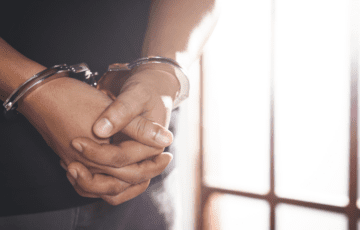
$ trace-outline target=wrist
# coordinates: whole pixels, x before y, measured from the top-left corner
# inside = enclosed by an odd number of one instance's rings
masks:
[[[73,77],[91,85],[92,86],[96,86],[96,84],[93,73],[89,70],[88,66],[84,63],[68,66],[65,64],[60,65],[56,65],[50,68],[44,70],[36,74],[32,77],[27,80],[11,93],[11,94],[6,100],[3,105],[7,111],[13,110],[17,108],[17,102],[25,97],[33,91],[50,81],[55,79],[64,77],[69,75],[64,73],[74,72],[75,74],[80,73],[84,73],[83,77]]]
[[[46,69],[46,67],[36,63],[21,63],[21,68],[17,65],[13,66],[9,66],[9,69],[13,70],[11,71],[6,71],[9,73],[3,73],[7,76],[4,76],[0,82],[1,88],[0,98],[3,102],[4,101],[9,97],[11,93],[15,90],[22,84],[32,77],[34,75]]]
[[[21,113],[23,114],[34,109],[39,111],[47,108],[43,108],[44,101],[52,97],[52,95],[55,91],[56,89],[55,88],[59,86],[61,87],[69,81],[73,81],[73,79],[69,78],[69,74],[64,72],[62,73],[57,73],[56,75],[56,79],[52,80],[49,82],[40,86],[28,93],[18,101],[18,105],[17,110]]]
[[[175,61],[169,58],[156,56],[144,57],[136,60],[130,63],[115,63],[110,65],[106,74],[104,74],[98,82],[98,88],[106,94],[111,95],[111,97],[119,95],[124,88],[131,84],[138,83],[145,83],[144,88],[149,88],[154,89],[162,95],[171,96],[173,104],[173,109],[177,107],[184,100],[189,96],[189,80],[180,65]]]
[[[164,71],[170,71],[169,73],[176,77],[180,86],[180,89],[178,93],[173,101],[173,108],[175,108],[179,106],[179,104],[189,96],[189,82],[188,78],[183,69],[177,62],[172,59],[167,57],[155,56],[151,56],[149,57],[144,57],[136,60],[128,64],[127,63],[127,68],[132,70],[139,66],[152,64],[151,65],[151,66],[155,66],[158,64],[165,64],[167,65],[163,65]],[[173,69],[169,70],[169,68]],[[151,68],[153,67],[148,67]]]
[[[173,68],[167,64],[162,63],[158,63],[154,64],[149,63],[149,64],[137,66],[131,72],[132,75],[140,74],[141,73],[145,75],[144,79],[149,86],[155,87],[160,94],[170,96],[174,101],[180,91],[180,85],[179,81],[176,76],[176,74]]]
[[[0,99],[4,101],[9,95],[23,83],[37,73],[42,71],[47,68],[43,66],[34,61],[31,60],[26,57],[18,52],[1,38],[0,39]]]

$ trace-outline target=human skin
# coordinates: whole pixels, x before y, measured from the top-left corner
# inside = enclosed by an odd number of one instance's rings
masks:
[[[123,142],[119,146],[123,153],[116,164],[124,168],[120,171],[103,163],[108,159],[102,158],[100,163],[88,160],[71,145],[72,140],[78,137],[87,138],[99,144],[109,143],[109,138],[97,138],[93,133],[91,128],[96,119],[112,101],[109,97],[100,91],[78,80],[68,78],[66,74],[59,74],[63,77],[51,81],[41,86],[23,98],[19,103],[18,111],[23,114],[38,131],[47,143],[63,161],[65,165],[72,163],[80,165],[93,174],[91,182],[80,188],[81,182],[73,185],[80,195],[91,197],[100,197],[100,195],[108,195],[115,196],[126,190],[122,197],[129,199],[143,192],[149,184],[149,180],[163,171],[172,158],[170,154],[162,153],[164,146],[153,148],[132,140],[124,142],[120,136],[116,135],[117,142]],[[34,74],[43,70],[45,67],[23,56],[0,38],[0,97],[3,101],[23,82]],[[110,204],[116,204],[113,197],[105,198]],[[142,172],[132,165],[138,166],[137,161],[142,161],[141,166]],[[86,178],[86,174],[82,173],[82,178]],[[153,159],[146,161],[145,159],[150,157]],[[132,154],[135,150],[139,154]]]
[[[121,132],[135,139],[147,143],[152,150],[147,153],[142,150],[135,150],[134,146],[139,143],[131,140],[127,141],[123,141],[118,144],[114,143],[111,145],[99,145],[84,138],[74,139],[73,144],[80,144],[84,156],[91,161],[100,162],[113,168],[117,171],[127,172],[132,178],[124,178],[124,174],[121,179],[133,184],[141,184],[144,180],[144,175],[158,175],[161,171],[153,169],[157,159],[152,157],[154,153],[164,155],[163,149],[156,140],[156,129],[158,125],[168,128],[169,123],[173,97],[176,97],[170,93],[177,91],[171,88],[175,89],[179,87],[176,78],[167,72],[159,69],[154,70],[147,67],[139,70],[127,81],[123,87],[119,96],[127,102],[123,105],[123,111],[136,111],[131,113],[124,112],[117,115],[116,121],[122,121],[125,125]],[[81,192],[82,188],[87,187],[91,188],[96,182],[92,179],[99,175],[92,176],[87,170],[79,164],[72,164],[67,168],[75,169],[77,178],[75,186],[79,194],[85,194],[89,197],[94,197],[99,196],[110,203],[115,205],[126,201],[130,194],[135,194],[128,190],[115,196],[111,196],[102,194],[89,194],[89,192]],[[133,146],[132,158],[141,159],[145,157],[147,161],[140,162],[127,167],[121,168],[123,165],[125,151],[121,151],[124,145]],[[134,114],[141,114],[141,116],[131,119]],[[172,136],[170,136],[170,141],[163,144],[169,144],[172,140]],[[173,87],[164,87],[164,85],[170,85]],[[88,175],[86,180],[82,175]],[[135,105],[140,105],[136,110]],[[117,138],[114,136],[115,143]],[[126,123],[130,121],[130,125]],[[112,198],[112,202],[108,201]],[[133,170],[129,171],[130,167]],[[159,172],[155,174],[153,172]]]
[[[173,71],[163,65],[155,64],[146,65],[133,72],[131,77],[126,81],[124,86],[111,105],[107,107],[103,113],[99,116],[93,127],[93,130],[97,137],[107,138],[120,131],[145,144],[155,147],[158,146],[154,140],[155,132],[151,130],[155,128],[154,122],[167,128],[170,117],[172,108],[172,103],[180,89],[180,86],[175,77]],[[213,30],[219,15],[219,1],[213,0],[153,0],[151,8],[148,26],[143,46],[142,56],[160,56],[170,58],[177,61],[186,71],[194,61],[198,59],[201,53],[203,46]],[[97,154],[87,154],[87,152],[104,152],[99,145],[95,150],[90,139],[75,139],[72,143],[81,145],[84,153],[91,161]],[[70,164],[67,169],[76,170],[74,183],[78,183],[80,187],[84,187],[88,180],[81,179],[83,173],[89,174],[85,168],[78,165]],[[111,154],[115,156],[120,152],[120,149],[116,150],[116,145]],[[118,199],[114,198],[115,204],[123,202],[122,198]],[[141,135],[136,134],[140,131]],[[145,92],[144,96],[141,92]]]
[[[160,173],[171,160],[171,155],[162,152],[164,148],[172,142],[172,135],[166,130],[172,109],[172,102],[179,90],[179,86],[172,72],[155,64],[135,70],[122,89],[115,101],[102,101],[101,96],[93,103],[99,103],[87,119],[82,117],[82,110],[73,115],[85,120],[79,122],[87,127],[86,123],[93,119],[93,130],[81,129],[71,130],[72,123],[65,122],[66,126],[60,128],[50,123],[58,121],[49,114],[47,109],[57,109],[47,105],[40,109],[48,122],[41,122],[36,118],[37,114],[35,110],[27,109],[22,110],[22,106],[19,102],[19,110],[39,129],[45,129],[39,131],[51,147],[64,152],[57,154],[63,157],[63,166],[67,171],[69,180],[80,195],[90,197],[100,197],[114,205],[119,204],[138,195],[147,188],[150,178]],[[153,1],[148,29],[143,47],[143,56],[160,56],[172,58],[178,62],[186,69],[199,57],[203,46],[214,27],[218,14],[218,8],[214,1],[191,0],[163,1]],[[6,48],[6,42],[0,39],[0,98],[3,100],[26,79],[46,68]],[[24,108],[37,108],[35,104],[53,92],[70,93],[60,86],[68,86],[69,79],[61,78],[48,83],[36,90],[24,100]],[[125,141],[120,144],[109,145],[103,143],[105,139],[121,131],[134,139]],[[111,148],[108,155],[102,154],[110,159],[125,156],[113,166],[104,158],[95,158]],[[75,84],[73,89],[87,95],[88,87]],[[70,134],[74,131],[76,135],[68,135],[69,139],[56,139],[61,135],[56,132],[65,127],[62,133]],[[63,105],[63,110],[58,108],[60,112],[65,112],[64,116],[57,115],[61,118],[66,120],[67,107]],[[135,160],[129,161],[125,154],[137,156]],[[46,101],[50,104],[57,105],[57,101]],[[148,159],[138,163],[137,159]],[[52,91],[45,88],[53,86]],[[109,127],[101,125],[101,121]],[[49,130],[54,135],[48,135]],[[159,133],[164,137],[159,139]],[[139,154],[129,154],[135,152]]]
[[[177,61],[186,71],[190,67],[193,62],[199,58],[203,47],[207,39],[210,35],[214,27],[218,17],[218,5],[215,0],[175,0],[173,1],[163,0],[152,1],[148,26],[143,46],[142,56],[160,56],[170,58]],[[146,119],[156,121],[157,117],[170,117],[171,110],[170,106],[165,105],[166,109],[158,107],[154,108],[147,108],[148,104],[153,104],[152,100],[159,101],[159,96],[164,98],[167,97],[174,100],[180,89],[180,86],[175,76],[170,77],[175,73],[163,65],[153,64],[148,64],[136,71],[132,75],[125,84],[125,86],[135,84],[139,86],[138,88],[128,89],[123,90],[111,105],[103,112],[94,125],[93,130],[98,137],[107,138],[125,128],[128,123],[131,127],[133,121],[134,122],[142,117]],[[150,95],[146,103],[134,100],[142,88],[146,88]],[[151,114],[156,113],[155,117],[149,116],[150,113],[142,113],[145,111],[150,112],[152,109]],[[120,118],[124,117],[124,112],[127,120],[124,123]],[[130,103],[132,106],[125,107]],[[153,110],[161,110],[154,112]]]

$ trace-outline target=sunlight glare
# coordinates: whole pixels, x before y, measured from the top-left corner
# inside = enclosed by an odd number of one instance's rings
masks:
[[[349,140],[350,98],[350,52],[349,1],[339,0],[305,0],[301,1],[289,0],[278,0],[276,2],[275,37],[275,135],[275,191],[278,196],[288,198],[333,205],[344,206],[348,203]]]
[[[203,107],[204,153],[204,171],[205,183],[211,186],[244,191],[262,194],[266,194],[269,190],[270,140],[270,79],[271,35],[271,0],[255,0],[253,1],[232,1],[228,4],[223,5],[223,13],[212,37],[204,54],[204,103]]]

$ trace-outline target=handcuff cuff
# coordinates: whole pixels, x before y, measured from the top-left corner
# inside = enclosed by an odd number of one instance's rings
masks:
[[[175,61],[169,58],[162,57],[158,56],[151,56],[138,59],[130,63],[116,63],[109,65],[108,70],[103,76],[99,79],[97,88],[105,93],[114,100],[119,93],[121,87],[124,83],[131,75],[132,70],[135,70],[138,66],[150,64],[168,64],[169,67],[172,67],[172,71],[171,74],[175,76],[179,83],[180,87],[180,91],[176,96],[173,103],[173,109],[177,108],[181,102],[185,100],[189,96],[190,84],[187,75],[182,67]]]
[[[189,81],[184,71],[177,62],[169,58],[155,56],[138,59],[130,63],[117,63],[110,65],[107,72],[97,81],[96,81],[95,77],[97,73],[92,73],[86,63],[82,63],[74,65],[68,66],[65,64],[54,66],[36,74],[22,84],[7,98],[3,104],[4,108],[4,114],[7,119],[17,113],[16,110],[19,100],[40,86],[52,80],[63,77],[63,75],[59,75],[59,73],[69,73],[69,77],[77,79],[86,83],[102,91],[114,99],[115,91],[119,91],[119,86],[129,78],[133,69],[141,65],[152,64],[169,64],[173,69],[173,75],[178,79],[180,86],[180,91],[176,97],[173,104],[173,109],[177,108],[181,102],[189,96]],[[113,84],[115,79],[120,84]]]
[[[44,70],[36,74],[30,78],[22,84],[7,98],[3,104],[6,112],[14,110],[17,108],[19,100],[40,86],[52,80],[63,77],[62,75],[57,74],[62,73],[70,72],[78,74],[84,74],[81,80],[87,83],[92,86],[96,86],[96,82],[94,76],[96,73],[94,74],[91,72],[86,63],[81,63],[70,66],[65,65],[67,64],[56,65],[50,68]]]

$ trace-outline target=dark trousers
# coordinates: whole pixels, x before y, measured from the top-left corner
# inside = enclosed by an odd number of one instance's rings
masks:
[[[152,185],[143,193],[139,196],[129,201],[117,206],[112,206],[103,201],[100,201],[89,205],[63,210],[5,217],[0,217],[0,229],[13,230],[85,230],[121,230],[126,229],[137,230],[152,229],[157,230],[168,229],[172,229],[174,224],[175,210],[175,198],[174,171],[164,180]]]

